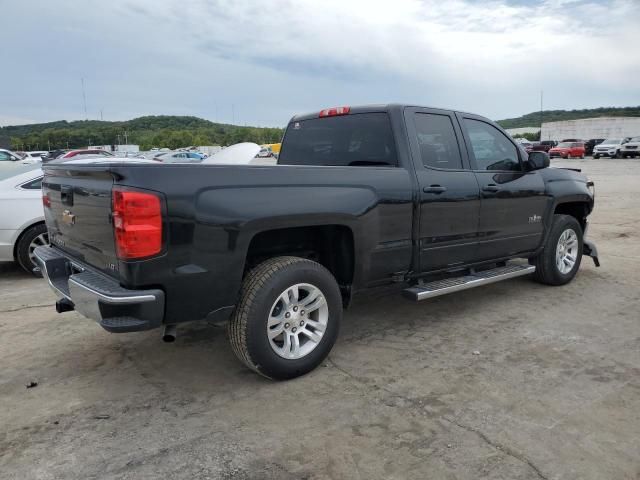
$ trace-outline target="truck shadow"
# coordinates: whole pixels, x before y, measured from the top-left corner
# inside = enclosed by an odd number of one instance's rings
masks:
[[[272,382],[252,372],[236,359],[227,340],[225,327],[213,326],[203,322],[193,322],[179,326],[176,342],[168,344],[162,342],[160,330],[132,334],[110,335],[103,332],[81,336],[82,347],[76,341],[66,344],[65,337],[57,337],[57,352],[47,359],[46,371],[57,370],[51,377],[73,377],[75,382],[92,382],[106,399],[125,391],[138,395],[168,398],[184,398],[194,401],[216,398],[216,402],[233,402],[260,392],[268,397],[279,388],[302,395],[300,385],[316,384],[320,390],[338,381],[340,373],[327,362],[308,375],[286,383]],[[502,313],[501,298],[519,296],[525,307],[531,290],[539,298],[544,287],[525,279],[517,279],[419,303],[402,299],[397,288],[378,292],[373,296],[360,297],[345,314],[341,332],[332,354],[345,366],[369,347],[386,348],[389,339],[397,346],[401,339],[411,338],[404,354],[411,356],[414,349],[422,357],[432,348],[447,349],[447,342],[463,343],[474,339],[474,334],[487,333],[487,328],[500,328],[501,324],[527,320]],[[372,353],[370,357],[365,353],[371,370],[384,367],[385,360]],[[74,329],[70,322],[65,328]],[[80,318],[68,319],[76,323]]]

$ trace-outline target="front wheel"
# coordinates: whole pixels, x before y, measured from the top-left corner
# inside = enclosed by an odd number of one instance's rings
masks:
[[[619,159],[623,158],[622,152],[619,149],[615,154],[615,158]]]
[[[580,266],[583,249],[583,234],[581,226],[574,217],[567,215],[554,215],[553,223],[542,251],[532,262],[536,267],[534,277],[538,282],[554,286],[566,284],[574,278]]]
[[[342,299],[338,285],[332,274],[320,264],[300,257],[276,257],[260,264],[247,275],[242,286],[239,301],[228,325],[228,334],[232,348],[237,357],[251,369],[269,378],[281,380],[294,378],[307,373],[317,367],[328,355],[336,340],[342,315]]]
[[[601,157],[598,155],[593,155],[594,160],[595,159],[599,159]]]
[[[34,251],[36,247],[49,245],[49,240],[47,228],[45,224],[41,223],[33,226],[28,229],[23,233],[18,241],[16,248],[16,259],[22,268],[26,271],[36,276],[41,276],[41,273],[34,271],[37,266],[35,259]]]

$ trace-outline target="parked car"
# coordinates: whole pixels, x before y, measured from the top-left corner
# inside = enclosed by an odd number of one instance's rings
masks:
[[[555,147],[558,143],[558,142],[551,140],[545,140],[537,143],[532,147],[532,151],[543,151],[548,153],[551,148]]]
[[[516,142],[522,146],[527,153],[531,152],[533,149],[534,143],[524,138],[515,138]]]
[[[62,149],[56,149],[50,151],[45,155],[41,158],[43,162],[47,162],[58,158],[68,152],[68,150]]]
[[[274,157],[274,155],[268,147],[264,147],[263,149],[262,147],[256,156],[256,158],[267,158]]]
[[[549,150],[549,154],[550,158],[561,157],[566,159],[571,158],[584,158],[585,152],[585,148],[583,142],[565,142],[567,141],[559,143],[556,147],[554,147]]]
[[[113,157],[114,155],[106,150],[96,149],[77,149],[75,150],[71,150],[56,158],[70,158],[74,157],[78,155],[100,155],[104,156]]]
[[[640,155],[640,136],[630,138],[626,143],[622,145],[620,152],[620,156],[623,158],[629,158],[627,157],[635,158]]]
[[[42,157],[48,153],[47,151],[31,151],[29,152],[22,152],[22,160],[21,162],[26,164],[27,163],[37,163],[42,162]]]
[[[10,165],[0,169],[0,223],[0,261],[17,261],[22,268],[31,274],[37,266],[34,262],[33,253],[36,246],[48,245],[48,237],[47,228],[44,222],[44,214],[40,186],[43,175],[41,168],[35,165]]]
[[[606,139],[602,142],[594,147],[593,154],[593,158],[596,159],[600,158],[602,156],[613,158],[621,158],[620,152],[623,144],[630,140],[630,137],[626,137],[622,138],[612,138]]]
[[[164,163],[200,163],[204,159],[204,155],[193,152],[180,151],[176,152],[171,152],[159,154],[154,156],[153,159]]]
[[[22,161],[22,157],[12,151],[4,149],[0,149],[0,162],[20,162]]]
[[[592,155],[594,150],[594,147],[599,144],[603,142],[605,139],[589,139],[585,144],[585,155]]]
[[[175,340],[177,323],[206,318],[213,322],[228,321],[228,334],[234,353],[250,368],[269,378],[288,379],[309,372],[325,359],[337,338],[343,309],[357,293],[386,284],[404,283],[406,296],[415,301],[532,273],[543,284],[560,285],[570,282],[577,273],[583,253],[598,261],[596,247],[585,238],[587,218],[594,206],[593,183],[578,171],[549,167],[549,157],[543,152],[525,153],[498,124],[477,115],[446,110],[399,105],[338,108],[293,117],[287,127],[277,165],[146,165],[104,160],[102,165],[44,164],[43,198],[52,247],[37,247],[36,259],[58,298],[57,311],[75,310],[112,332],[129,332],[164,327],[165,340]]]

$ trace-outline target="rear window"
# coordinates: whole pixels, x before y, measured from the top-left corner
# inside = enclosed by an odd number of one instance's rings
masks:
[[[386,113],[364,113],[312,119],[292,122],[287,129],[277,164],[292,165],[341,166],[398,166],[397,158],[393,135],[389,118]]]

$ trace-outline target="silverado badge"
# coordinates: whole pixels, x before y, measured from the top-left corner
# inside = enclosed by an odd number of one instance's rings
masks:
[[[533,215],[528,218],[529,223],[540,223],[542,219],[542,217],[536,214]]]

